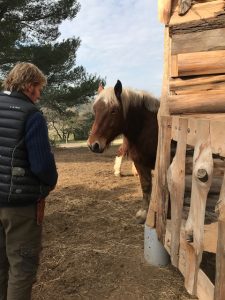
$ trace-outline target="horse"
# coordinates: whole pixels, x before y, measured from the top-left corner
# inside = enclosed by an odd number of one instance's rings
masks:
[[[93,104],[93,110],[95,117],[88,139],[87,143],[91,151],[98,153],[102,153],[118,135],[123,134],[127,141],[129,154],[134,163],[138,173],[140,181],[143,196],[142,201],[142,205],[136,214],[137,223],[144,223],[146,219],[152,188],[152,178],[151,171],[154,170],[156,157],[158,138],[158,129],[157,114],[160,103],[158,99],[146,92],[123,88],[121,81],[119,79],[114,87],[103,88],[102,86],[99,86],[98,93]]]
[[[114,175],[117,176],[121,176],[122,162],[124,157],[129,157],[128,142],[126,138],[124,137],[123,136],[123,140],[122,144],[119,147],[117,151],[117,154],[115,158],[114,165]],[[134,176],[138,176],[137,170],[136,169],[134,165],[134,163],[132,160],[132,164],[131,171],[133,175]]]

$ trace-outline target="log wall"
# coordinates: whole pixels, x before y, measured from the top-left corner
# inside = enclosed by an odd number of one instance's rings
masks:
[[[165,42],[163,88],[162,90],[161,105],[158,116],[159,126],[159,137],[156,168],[154,178],[152,197],[146,224],[156,228],[158,236],[170,254],[172,264],[180,270],[184,277],[184,283],[187,290],[191,295],[196,296],[201,300],[225,300],[225,257],[224,253],[225,237],[225,179],[224,175],[225,163],[225,39],[225,0],[159,0],[159,20],[165,24]],[[216,262],[213,268],[209,268],[204,265],[204,257],[206,253],[216,256]],[[172,161],[169,160],[170,144],[172,140],[177,142],[176,151]],[[171,215],[167,215],[168,205],[168,195],[171,203]],[[188,149],[193,149],[191,156],[187,157]],[[213,276],[209,274],[208,269],[214,269]]]

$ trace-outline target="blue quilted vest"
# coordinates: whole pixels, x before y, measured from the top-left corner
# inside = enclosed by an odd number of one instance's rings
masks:
[[[4,93],[0,93],[0,207],[9,206],[24,206],[35,202],[39,199],[46,196],[49,192],[48,188],[43,186],[35,175],[31,172],[29,164],[27,151],[25,145],[24,136],[25,138],[25,124],[28,117],[33,113],[38,111],[38,108],[32,103],[28,97],[21,93],[13,92],[8,94]]]

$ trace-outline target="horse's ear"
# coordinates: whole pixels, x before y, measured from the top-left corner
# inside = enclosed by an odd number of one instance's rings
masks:
[[[118,100],[121,100],[122,88],[122,84],[120,80],[117,80],[117,82],[115,86],[114,87],[114,91],[116,96]]]
[[[104,87],[100,81],[98,89],[98,95],[104,88]]]

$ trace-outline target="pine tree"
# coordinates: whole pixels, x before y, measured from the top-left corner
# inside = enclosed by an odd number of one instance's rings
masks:
[[[11,67],[18,61],[26,61],[31,62],[38,66],[48,77],[48,85],[43,95],[43,99],[42,103],[55,109],[64,111],[66,107],[84,103],[93,96],[101,79],[95,75],[88,74],[83,66],[76,66],[76,52],[80,45],[80,40],[77,36],[60,42],[58,39],[60,35],[59,26],[65,19],[70,20],[75,18],[80,8],[80,4],[75,0],[0,0],[0,79],[2,79]]]

